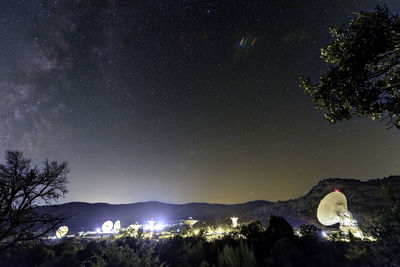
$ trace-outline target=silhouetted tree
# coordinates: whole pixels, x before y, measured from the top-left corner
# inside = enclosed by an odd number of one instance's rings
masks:
[[[186,250],[185,249],[185,239],[180,236],[174,236],[176,237],[172,238],[162,245],[160,250],[158,251],[160,260],[162,262],[166,262],[172,266],[188,266],[188,254]]]
[[[270,240],[274,242],[280,239],[281,238],[288,237],[286,238],[292,239],[294,236],[294,234],[292,226],[282,217],[278,216],[270,215],[268,225],[266,231],[267,236]]]
[[[257,242],[264,238],[265,233],[264,228],[262,225],[261,221],[255,221],[246,225],[242,225],[240,228],[239,233],[247,239],[248,241],[253,242]]]
[[[388,185],[384,185],[381,190],[384,201],[388,204],[387,208],[384,208],[379,211],[377,216],[378,220],[376,227],[375,235],[377,236],[378,240],[382,240],[398,244],[400,241],[400,188],[392,187]]]
[[[237,267],[244,266],[248,267],[257,266],[257,262],[253,249],[248,247],[244,242],[242,242],[235,248],[234,248],[226,244],[224,245],[223,249],[219,254],[219,259],[218,257],[219,265],[219,266],[223,267],[227,266],[232,267]]]
[[[318,110],[323,111],[326,119],[332,123],[346,119],[350,119],[354,116],[363,117],[389,119],[388,125],[400,127],[400,18],[396,15],[391,14],[389,10],[378,6],[374,12],[361,12],[349,23],[329,30],[334,40],[325,49],[321,49],[321,57],[330,65],[328,70],[320,77],[318,83],[314,84],[309,79],[303,79],[300,86],[304,89],[306,94],[310,95]]]
[[[5,164],[0,164],[0,252],[12,246],[25,244],[37,240],[56,228],[61,223],[64,218],[54,216],[49,213],[38,213],[35,208],[39,205],[44,204],[50,204],[59,198],[64,196],[67,191],[66,186],[67,181],[66,176],[69,171],[66,161],[60,164],[55,161],[51,161],[46,160],[42,162],[42,169],[35,165],[31,165],[31,161],[23,157],[22,152],[16,151],[7,151],[5,154]]]

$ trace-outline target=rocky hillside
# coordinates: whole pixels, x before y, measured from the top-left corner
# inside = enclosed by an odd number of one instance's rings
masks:
[[[352,179],[338,179],[340,178],[322,180],[305,195],[299,198],[291,200],[274,202],[262,201],[256,201],[240,204],[229,205],[201,203],[171,204],[156,202],[147,202],[118,205],[114,205],[103,203],[92,204],[79,202],[72,202],[53,207],[45,206],[39,208],[39,212],[51,212],[65,216],[72,216],[66,222],[72,231],[93,230],[101,225],[106,220],[120,220],[123,227],[137,221],[144,222],[152,218],[166,222],[180,220],[191,217],[211,223],[228,222],[232,215],[240,216],[240,222],[258,219],[266,224],[271,214],[285,217],[295,228],[303,224],[312,224],[324,228],[317,220],[316,213],[320,200],[327,194],[337,189],[346,195],[348,202],[348,208],[358,221],[361,228],[366,229],[374,225],[374,220],[376,216],[376,211],[388,204],[382,199],[381,188],[385,185],[392,187],[400,187],[400,176],[392,176],[387,178],[364,181]]]
[[[376,211],[388,205],[383,198],[381,190],[384,185],[392,187],[400,187],[400,176],[391,176],[383,179],[375,179],[366,181],[362,181],[354,179],[346,179],[334,178],[322,180],[315,186],[304,196],[296,199],[285,201],[279,201],[275,203],[257,208],[251,212],[252,216],[259,218],[262,222],[267,223],[269,215],[273,214],[285,217],[293,226],[298,226],[304,223],[313,224],[319,227],[324,228],[318,221],[316,216],[317,208],[321,199],[327,194],[337,189],[344,193],[347,199],[348,208],[352,213],[354,217],[358,222],[361,228],[366,229],[372,227],[376,218]]]

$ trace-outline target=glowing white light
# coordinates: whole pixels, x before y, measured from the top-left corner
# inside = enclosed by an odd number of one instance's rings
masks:
[[[154,219],[150,219],[152,220],[148,221],[148,225],[144,226],[144,230],[150,231],[152,232],[154,231],[156,226],[155,225],[156,221]]]
[[[328,236],[326,232],[324,231],[321,232],[322,237],[327,238]]]
[[[154,230],[154,226],[156,222],[154,219],[150,219],[152,220],[148,221],[148,225],[149,223],[148,227],[150,231],[153,231]]]
[[[238,225],[237,220],[238,222],[238,218],[234,216],[232,218],[231,216],[232,226],[234,228],[236,228]]]
[[[166,226],[161,223],[158,223],[158,224],[154,226],[154,228],[156,231],[160,231]]]
[[[100,228],[96,228],[96,232],[98,233],[102,230]]]

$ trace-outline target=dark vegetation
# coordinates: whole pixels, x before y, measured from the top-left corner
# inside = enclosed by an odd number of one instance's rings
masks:
[[[350,236],[350,243],[338,240],[328,241],[321,237],[321,229],[313,225],[303,225],[299,228],[300,236],[295,235],[292,227],[283,217],[275,216],[270,216],[268,224],[264,226],[258,221],[243,225],[218,240],[206,241],[203,230],[197,235],[184,238],[179,236],[166,240],[159,241],[137,238],[106,239],[91,241],[73,239],[66,239],[50,244],[46,242],[29,243],[22,243],[3,252],[0,258],[0,266],[400,266],[400,254],[399,245],[400,239],[399,228],[400,189],[391,187],[384,187],[381,192],[388,203],[388,207],[377,211],[377,223],[375,229],[365,233],[371,234],[378,238],[377,242],[362,241]]]
[[[184,238],[177,237],[164,241],[153,241],[129,238],[112,241],[92,241],[86,244],[75,244],[70,241],[65,241],[56,245],[38,245],[24,248],[18,251],[18,257],[13,256],[13,250],[2,261],[7,266],[146,266],[290,266],[290,263],[294,266],[346,266],[354,261],[345,257],[349,244],[340,242],[327,242],[319,238],[319,233],[307,234],[301,238],[294,236],[292,227],[281,217],[271,216],[270,222],[266,228],[259,222],[254,222],[241,227],[236,231],[226,236],[222,239],[208,243],[202,235]]]
[[[41,168],[35,165],[33,166],[29,160],[23,157],[22,153],[18,151],[7,151],[5,155],[5,164],[0,164],[0,252],[8,248],[36,241],[54,230],[65,218],[47,212],[38,214],[35,209],[40,205],[52,203],[59,198],[64,196],[67,191],[66,186],[66,175],[69,171],[66,161],[60,164],[55,161],[44,160]]]
[[[207,242],[201,231],[199,235],[183,238],[178,236],[170,239],[157,241],[142,239],[126,238],[115,240],[99,240],[79,243],[71,239],[66,239],[60,243],[49,245],[42,244],[30,245],[11,249],[2,255],[1,262],[2,266],[390,266],[398,266],[400,257],[397,246],[393,246],[394,236],[398,236],[398,232],[393,235],[393,229],[387,231],[384,227],[379,230],[381,239],[376,242],[363,242],[353,238],[350,242],[330,241],[322,239],[320,229],[312,225],[304,225],[300,227],[301,237],[295,236],[292,228],[283,217],[270,216],[269,224],[265,227],[258,221],[241,226],[236,230],[218,240]],[[392,209],[398,208],[398,193],[396,202]]]
[[[352,237],[349,243],[338,240],[330,241],[321,238],[321,229],[311,224],[299,226],[301,237],[294,235],[292,227],[283,217],[275,216],[270,216],[266,226],[259,221],[243,225],[237,230],[219,240],[209,242],[205,240],[203,231],[198,235],[186,238],[178,237],[168,240],[157,241],[153,240],[126,238],[115,240],[111,239],[91,241],[72,239],[64,239],[60,244],[58,240],[51,244],[39,242],[35,245],[30,243],[11,249],[1,256],[3,266],[151,266],[322,266],[400,266],[400,217],[399,213],[400,205],[400,191],[398,186],[382,186],[381,190],[374,193],[382,196],[379,208],[374,210],[374,227],[365,228],[362,224],[360,226],[367,235],[372,235],[378,238],[377,242],[361,241]]]
[[[326,48],[321,50],[322,59],[329,64],[329,68],[319,79],[319,83],[312,83],[310,79],[303,79],[301,86],[312,99],[318,109],[324,112],[325,118],[332,123],[346,119],[350,119],[355,116],[386,120],[389,126],[400,128],[400,19],[398,15],[394,15],[385,7],[377,7],[374,12],[360,12],[356,18],[344,25],[330,29],[333,40]]]
[[[7,151],[4,164],[0,164],[1,214],[1,237],[0,266],[7,266],[306,266],[343,266],[364,265],[379,266],[393,264],[400,264],[399,238],[399,229],[400,192],[393,184],[394,178],[381,180],[389,185],[381,188],[385,200],[375,221],[375,227],[368,232],[378,238],[378,242],[362,242],[354,238],[348,243],[337,240],[330,242],[321,238],[321,230],[313,225],[304,225],[300,227],[301,237],[294,235],[292,226],[282,217],[270,215],[266,227],[259,221],[245,224],[222,238],[209,242],[202,231],[197,235],[183,238],[178,236],[168,240],[148,240],[139,238],[103,239],[92,241],[69,238],[51,243],[42,238],[59,226],[65,218],[49,213],[38,212],[37,205],[54,202],[66,193],[66,175],[69,171],[66,163],[44,161],[41,169],[33,164],[18,151]]]

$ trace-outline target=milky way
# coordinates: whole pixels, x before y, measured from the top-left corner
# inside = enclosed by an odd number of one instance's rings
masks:
[[[347,22],[359,9],[370,10],[381,1],[328,0],[293,1],[73,1],[6,1],[0,4],[0,150],[19,149],[36,162],[46,158],[69,161],[71,169],[69,190],[66,200],[121,203],[151,200],[174,202],[200,201],[233,203],[258,199],[277,200],[300,196],[320,179],[331,177],[374,178],[398,173],[400,165],[398,149],[400,145],[398,131],[385,129],[384,123],[357,120],[331,125],[324,120],[298,86],[298,77],[303,75],[315,78],[326,68],[319,56],[319,49],[330,41],[328,27]],[[389,7],[396,11],[399,7],[397,1],[388,1]]]

